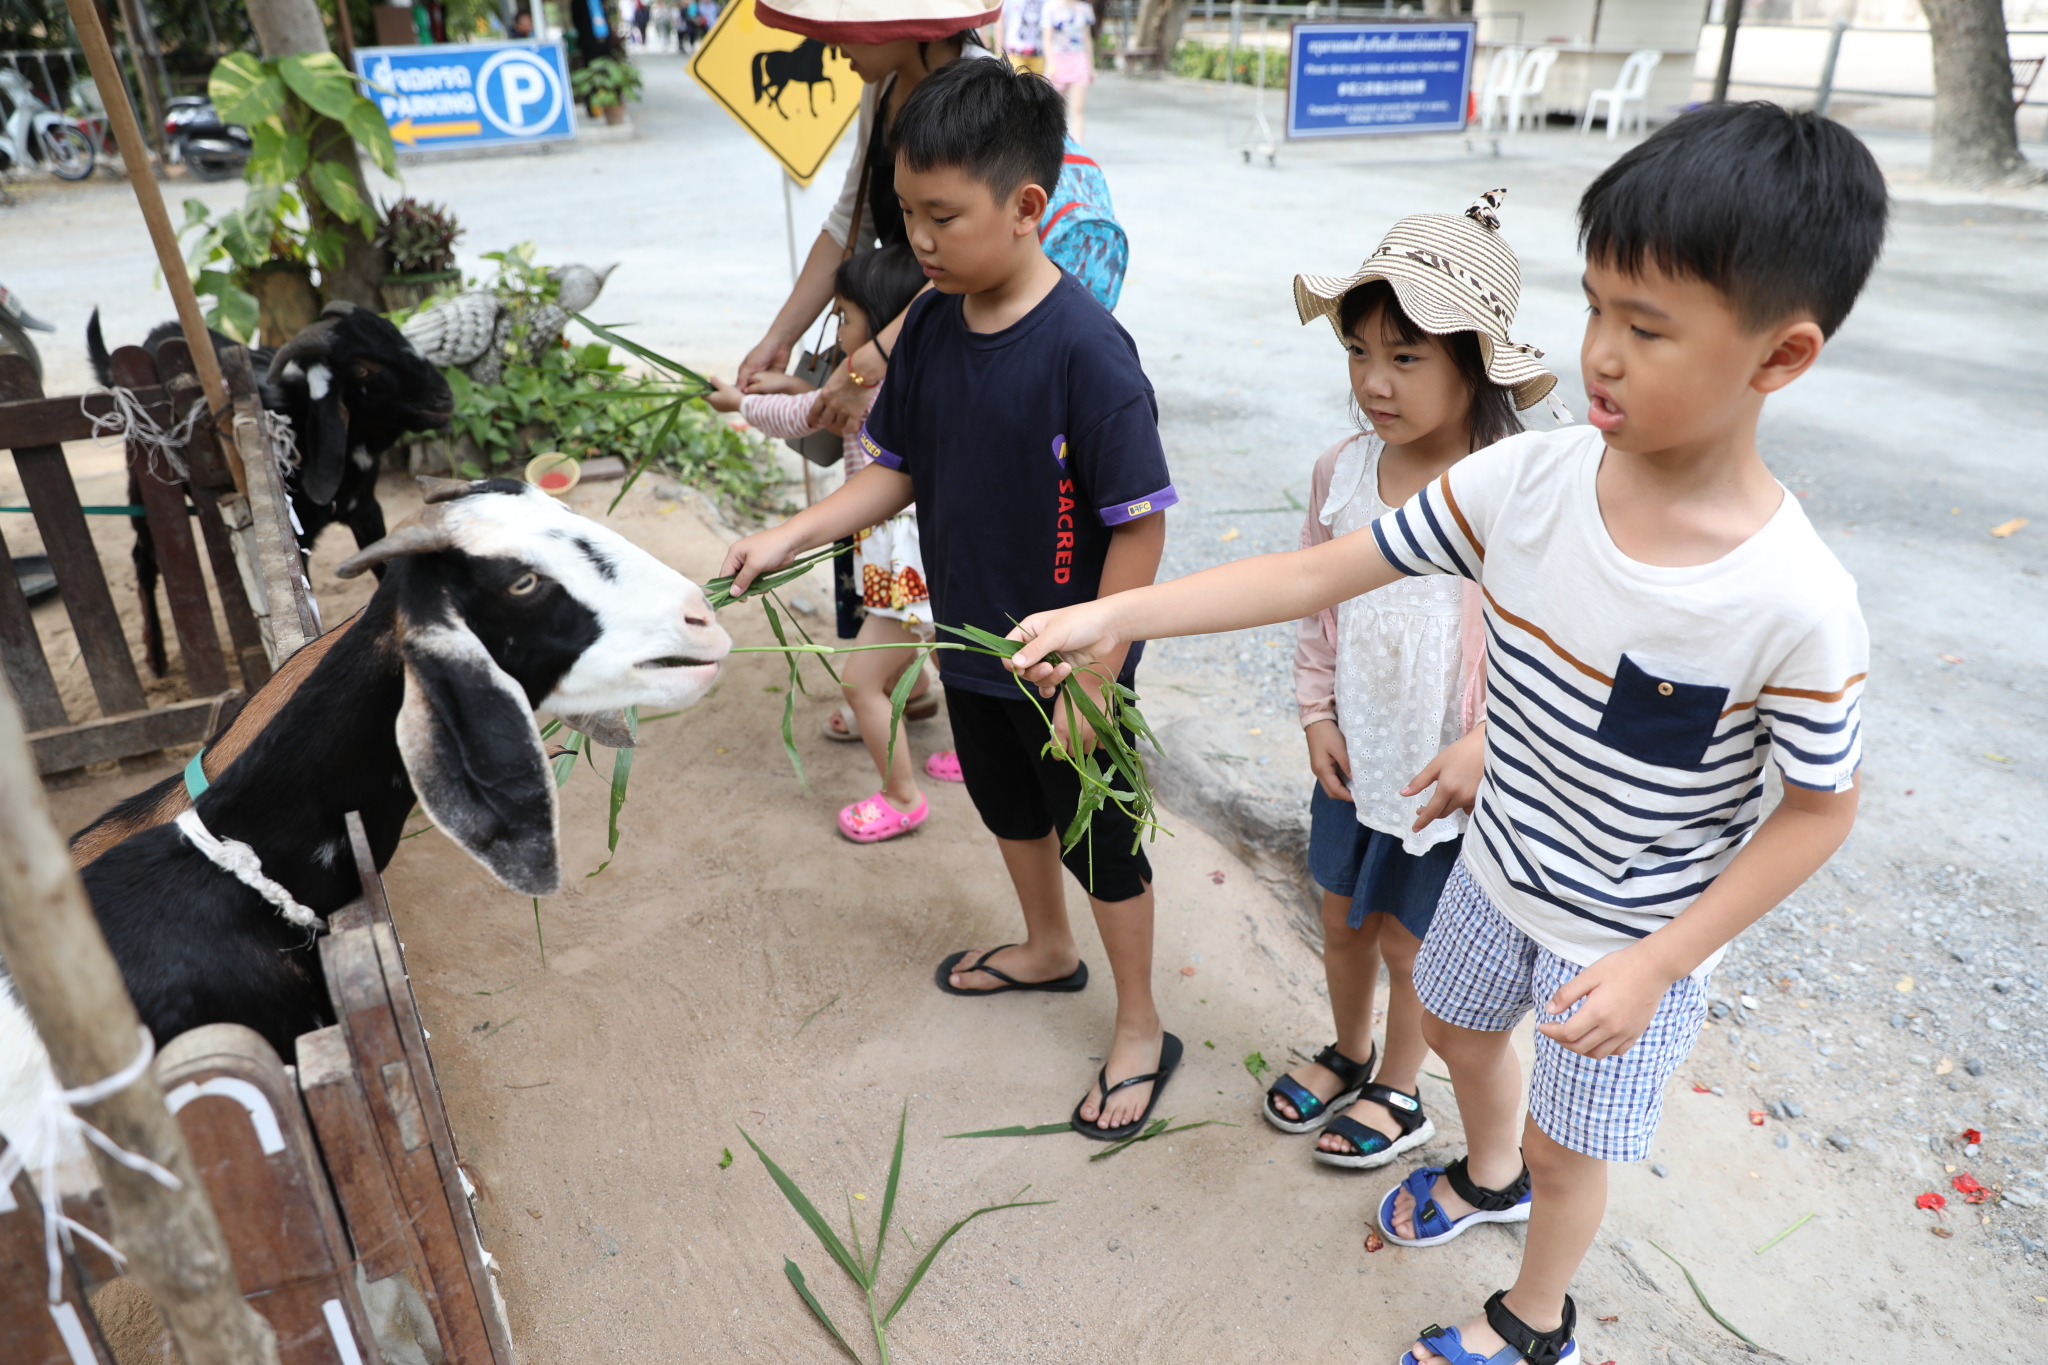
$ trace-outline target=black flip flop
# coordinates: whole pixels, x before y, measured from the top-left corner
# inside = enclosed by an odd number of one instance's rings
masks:
[[[1112,1129],[1103,1128],[1082,1118],[1080,1111],[1087,1098],[1078,1103],[1070,1121],[1073,1129],[1082,1136],[1098,1141],[1115,1142],[1134,1136],[1149,1122],[1169,1079],[1179,1064],[1184,1051],[1181,1039],[1169,1032],[1163,1034],[1158,1068],[1152,1073],[1130,1077],[1112,1086],[1106,1080],[1106,1064],[1097,1077],[1104,1105],[1110,1095],[1127,1087],[1153,1082],[1153,1093],[1143,1113],[1131,1123]]]
[[[991,996],[1012,991],[1031,991],[1065,993],[1078,992],[1087,985],[1089,973],[1085,962],[1078,964],[1075,971],[1064,977],[1044,982],[1020,982],[999,969],[986,965],[995,954],[1016,944],[1005,944],[984,953],[973,966],[961,970],[959,965],[967,955],[966,951],[954,953],[941,962],[935,972],[935,982],[940,990],[951,995],[976,997]],[[981,971],[1007,984],[985,990],[962,989],[952,986],[947,978],[956,971]]]

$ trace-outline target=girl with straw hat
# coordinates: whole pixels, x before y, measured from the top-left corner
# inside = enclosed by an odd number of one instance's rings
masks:
[[[1435,1134],[1416,1082],[1426,1049],[1413,973],[1415,958],[1457,854],[1482,767],[1483,626],[1478,586],[1455,577],[1416,577],[1300,622],[1296,658],[1297,696],[1313,774],[1310,870],[1324,891],[1325,965],[1337,1040],[1311,1063],[1277,1079],[1264,1098],[1263,1117],[1285,1133],[1320,1133],[1312,1154],[1316,1161],[1352,1170],[1383,1166]],[[1366,528],[1473,451],[1523,429],[1518,412],[1545,398],[1556,382],[1532,349],[1509,339],[1520,287],[1517,257],[1499,234],[1497,189],[1460,215],[1421,214],[1399,220],[1360,269],[1345,277],[1298,275],[1293,286],[1300,319],[1328,318],[1345,353],[1360,432],[1330,448],[1316,463],[1303,547]],[[1384,1060],[1371,1043],[1380,958],[1390,970]],[[1418,812],[1414,798],[1433,785]]]

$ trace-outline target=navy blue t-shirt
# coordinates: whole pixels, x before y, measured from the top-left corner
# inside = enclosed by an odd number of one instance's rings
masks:
[[[913,303],[896,344],[887,376],[860,436],[871,460],[911,476],[934,620],[941,625],[974,625],[1002,636],[1028,614],[1095,599],[1113,528],[1176,503],[1158,431],[1156,401],[1130,336],[1076,279],[1063,273],[1058,285],[1020,321],[997,333],[974,333],[963,323],[963,296],[928,291]],[[997,696],[1020,696],[1014,677],[988,655],[940,651],[941,676],[950,685]],[[1134,643],[1122,673],[1129,686],[1141,651]]]

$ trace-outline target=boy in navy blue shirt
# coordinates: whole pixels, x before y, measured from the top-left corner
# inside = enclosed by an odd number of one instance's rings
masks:
[[[991,62],[957,62],[928,76],[905,103],[893,131],[897,187],[911,246],[935,287],[912,304],[860,441],[873,462],[820,504],[732,546],[723,567],[737,591],[801,553],[881,522],[916,501],[934,620],[1004,634],[1023,616],[1152,583],[1164,548],[1164,509],[1176,501],[1156,428],[1156,403],[1131,339],[1080,284],[1044,257],[1037,230],[1063,162],[1065,119],[1062,99],[1043,79]],[[1023,943],[954,953],[938,966],[938,988],[957,995],[1080,990],[1087,981],[1065,910],[1059,839],[1078,805],[1078,782],[1068,765],[1042,756],[1047,727],[1039,706],[992,657],[941,650],[941,676],[967,791],[998,844],[1018,894],[1028,936]],[[1064,861],[1088,891],[1118,991],[1115,1037],[1097,1079],[1074,1113],[1075,1130],[1108,1141],[1139,1131],[1181,1055],[1180,1041],[1163,1031],[1151,994],[1152,874],[1129,819],[1111,805]],[[1143,646],[1098,662],[1129,686]],[[1100,679],[1082,680],[1099,701]]]

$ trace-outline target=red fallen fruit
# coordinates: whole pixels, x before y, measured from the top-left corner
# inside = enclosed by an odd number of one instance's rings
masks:
[[[1952,1187],[1957,1191],[1967,1195],[1981,1191],[1985,1188],[1971,1173],[1966,1171],[1955,1176],[1952,1181]]]
[[[1385,1243],[1378,1231],[1370,1231],[1364,1241],[1364,1250],[1368,1253],[1375,1253],[1383,1249]]]
[[[1941,1193],[1931,1191],[1923,1193],[1916,1198],[1916,1208],[1923,1210],[1939,1210],[1945,1208],[1947,1200]]]
[[[1965,1145],[1972,1145],[1981,1144],[1983,1137],[1981,1131],[1972,1128],[1968,1128],[1959,1133],[1958,1140]]]
[[[1209,874],[1213,884],[1218,885],[1225,884],[1226,876],[1223,870],[1212,870]]]
[[[1754,1126],[1764,1126],[1768,1117],[1766,1111],[1748,1111],[1749,1122]]]
[[[1702,1094],[1712,1094],[1712,1089],[1710,1086],[1696,1082],[1691,1086],[1693,1093]]]

